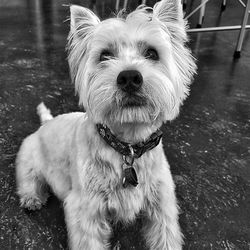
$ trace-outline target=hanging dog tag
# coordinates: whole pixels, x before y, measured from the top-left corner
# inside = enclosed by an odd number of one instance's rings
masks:
[[[138,181],[136,172],[134,168],[132,167],[128,167],[123,170],[123,176],[122,183],[124,188],[126,188],[129,184],[134,186],[135,188],[138,184]]]
[[[135,187],[138,185],[138,181],[136,172],[134,168],[133,169],[134,159],[134,151],[131,145],[130,147],[130,155],[125,156],[124,154],[123,156],[123,160],[124,162],[122,166],[123,172],[122,183],[124,188],[125,188],[129,185],[131,185]]]

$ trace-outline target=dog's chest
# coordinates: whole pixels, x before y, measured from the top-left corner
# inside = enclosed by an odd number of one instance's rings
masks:
[[[129,185],[125,188],[122,184],[124,173],[123,166],[124,162],[122,158],[119,154],[110,154],[110,150],[106,150],[105,153],[99,154],[95,159],[95,164],[91,168],[90,172],[95,171],[95,173],[92,173],[92,179],[94,175],[96,179],[95,183],[99,183],[98,188],[99,193],[101,188],[103,193],[105,193],[106,199],[107,208],[108,212],[113,219],[118,220],[130,221],[134,219],[137,214],[144,208],[145,202],[150,192],[149,188],[154,178],[152,178],[152,171],[155,166],[155,162],[154,158],[152,154],[145,154],[140,158],[135,160],[133,167],[135,169],[138,181],[138,186]],[[97,185],[91,187],[96,190]]]
[[[143,209],[146,197],[148,192],[146,190],[147,185],[144,184],[147,182],[148,176],[147,169],[140,164],[137,163],[133,166],[136,172],[138,180],[138,186],[129,185],[125,188],[122,184],[123,176],[123,169],[120,165],[120,170],[118,175],[116,175],[116,180],[111,177],[110,182],[111,186],[109,186],[109,190],[107,198],[107,203],[108,211],[111,215],[113,217],[118,220],[129,221],[133,220],[138,213]]]
[[[129,187],[123,188],[122,186],[113,191],[111,191],[108,195],[107,199],[107,203],[108,213],[111,215],[112,219],[118,220],[127,221],[127,222],[133,220],[138,213],[139,213],[143,206],[144,202],[144,195],[140,186],[140,185],[136,187],[129,186],[131,187]]]

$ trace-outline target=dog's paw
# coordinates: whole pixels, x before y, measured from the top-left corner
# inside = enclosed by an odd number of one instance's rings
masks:
[[[20,199],[20,201],[21,207],[26,208],[29,210],[37,210],[41,209],[42,205],[46,202],[44,202],[38,197],[25,196]]]

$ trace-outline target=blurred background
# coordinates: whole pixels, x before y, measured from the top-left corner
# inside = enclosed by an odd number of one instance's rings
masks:
[[[197,59],[198,73],[191,87],[190,96],[184,105],[178,118],[174,121],[163,126],[164,136],[163,141],[165,151],[169,161],[176,185],[176,190],[181,211],[180,222],[185,239],[184,249],[197,250],[205,249],[250,250],[250,79],[250,38],[249,31],[245,32],[240,59],[233,58],[240,30],[227,31],[199,33],[190,33],[189,45]],[[78,4],[93,9],[102,19],[116,14],[117,0],[99,0],[93,1],[81,0],[75,1],[57,0],[0,0],[0,249],[56,249],[67,249],[67,235],[64,220],[62,204],[52,194],[47,203],[40,211],[29,212],[20,208],[16,192],[14,163],[16,154],[23,139],[39,127],[39,120],[36,114],[36,107],[42,100],[51,110],[53,115],[80,110],[69,75],[65,47],[69,30],[69,4]],[[240,25],[244,14],[244,7],[237,0],[227,0],[225,9],[221,11],[222,1],[212,0],[207,2],[202,27],[225,26]],[[139,218],[135,225],[117,225],[114,229],[114,235],[112,239],[112,246],[122,250],[135,249],[142,250],[147,249],[139,232],[143,218]],[[184,0],[186,16],[203,2],[199,0]],[[201,14],[197,11],[189,20],[190,28],[196,28]],[[128,10],[133,10],[141,1],[131,0],[126,2]],[[148,0],[147,4],[152,7],[155,1]],[[119,9],[124,6],[124,1],[120,0]]]

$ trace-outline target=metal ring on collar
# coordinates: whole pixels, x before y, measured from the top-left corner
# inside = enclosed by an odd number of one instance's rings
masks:
[[[131,155],[123,155],[123,159],[126,164],[130,166],[131,166],[133,165],[135,156],[133,147],[130,145],[129,144],[130,154]]]

